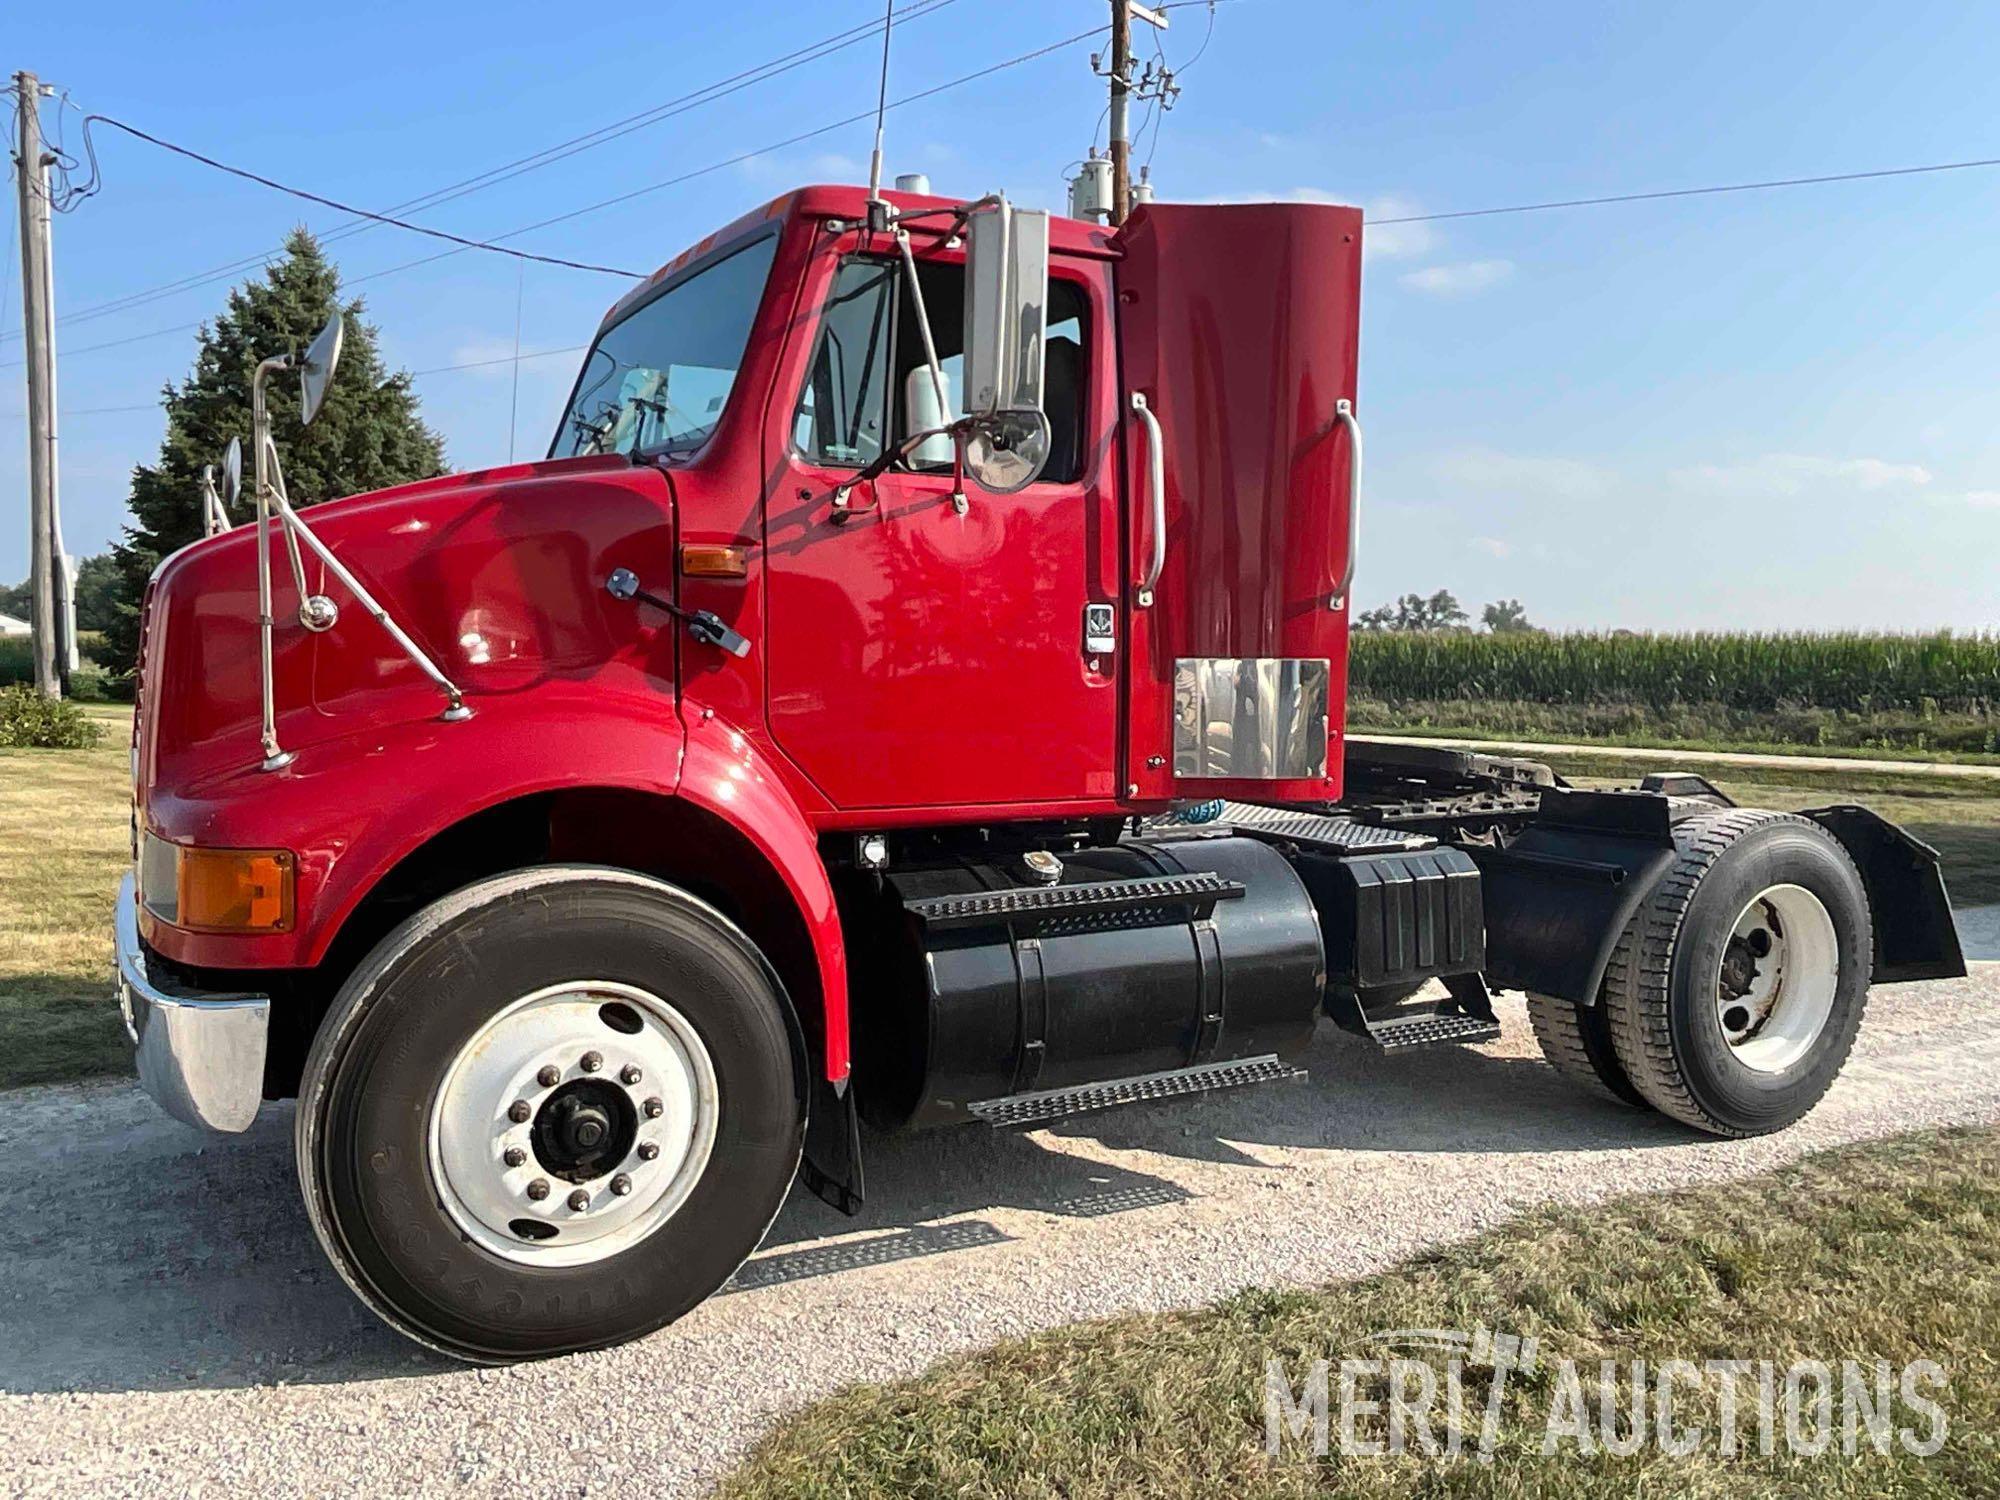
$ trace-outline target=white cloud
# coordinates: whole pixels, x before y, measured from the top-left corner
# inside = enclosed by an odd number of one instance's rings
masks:
[[[1964,503],[1972,507],[1982,509],[2000,509],[2000,490],[1976,490],[1965,492],[1962,498]]]
[[[1496,559],[1504,560],[1512,555],[1514,548],[1504,540],[1492,537],[1481,536],[1473,538],[1470,543],[1472,547]]]
[[[1465,489],[1569,500],[1587,500],[1599,497],[1610,488],[1608,471],[1585,461],[1555,456],[1509,453],[1486,448],[1468,448],[1440,455],[1430,466],[1433,478],[1439,483]]]
[[[1764,496],[1793,496],[1832,489],[1870,492],[1884,489],[1928,486],[1933,473],[1921,465],[1865,456],[1841,458],[1802,454],[1772,453],[1734,464],[1706,464],[1675,470],[1668,477],[1681,489],[1735,498],[1754,498]]]
[[[1453,297],[1472,295],[1496,285],[1510,276],[1514,268],[1511,260],[1495,259],[1436,265],[1403,274],[1398,280],[1405,286],[1431,295]]]

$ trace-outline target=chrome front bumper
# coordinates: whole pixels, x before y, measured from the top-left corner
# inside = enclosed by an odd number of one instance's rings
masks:
[[[196,992],[157,981],[139,935],[135,881],[129,873],[120,884],[115,917],[118,992],[126,1030],[135,1048],[137,1069],[142,1086],[168,1114],[189,1124],[216,1132],[241,1132],[253,1122],[261,1104],[270,1004],[268,995]]]

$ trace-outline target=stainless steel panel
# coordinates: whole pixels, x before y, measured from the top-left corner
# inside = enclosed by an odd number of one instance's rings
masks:
[[[1175,669],[1174,773],[1177,778],[1296,779],[1324,777],[1327,771],[1330,666],[1326,659],[1274,658],[1178,658]]]

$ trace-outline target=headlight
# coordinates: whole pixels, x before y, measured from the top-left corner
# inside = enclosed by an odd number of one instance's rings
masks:
[[[282,932],[290,929],[293,923],[295,860],[290,850],[201,848],[174,844],[149,833],[143,838],[139,870],[140,899],[147,910],[160,921],[186,931],[218,933]]]

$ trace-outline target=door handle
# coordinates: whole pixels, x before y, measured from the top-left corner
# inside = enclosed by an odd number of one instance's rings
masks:
[[[1154,600],[1154,589],[1164,568],[1166,549],[1163,434],[1159,422],[1142,392],[1134,391],[1130,399],[1131,407],[1139,416],[1147,432],[1147,486],[1150,503],[1151,525],[1151,552],[1148,567],[1137,593],[1136,603],[1141,607],[1150,607]]]
[[[1349,487],[1350,501],[1349,531],[1346,558],[1339,580],[1329,598],[1328,605],[1336,613],[1345,607],[1356,569],[1363,455],[1361,430],[1350,400],[1343,398],[1336,402],[1335,419],[1347,432],[1350,445]]]

